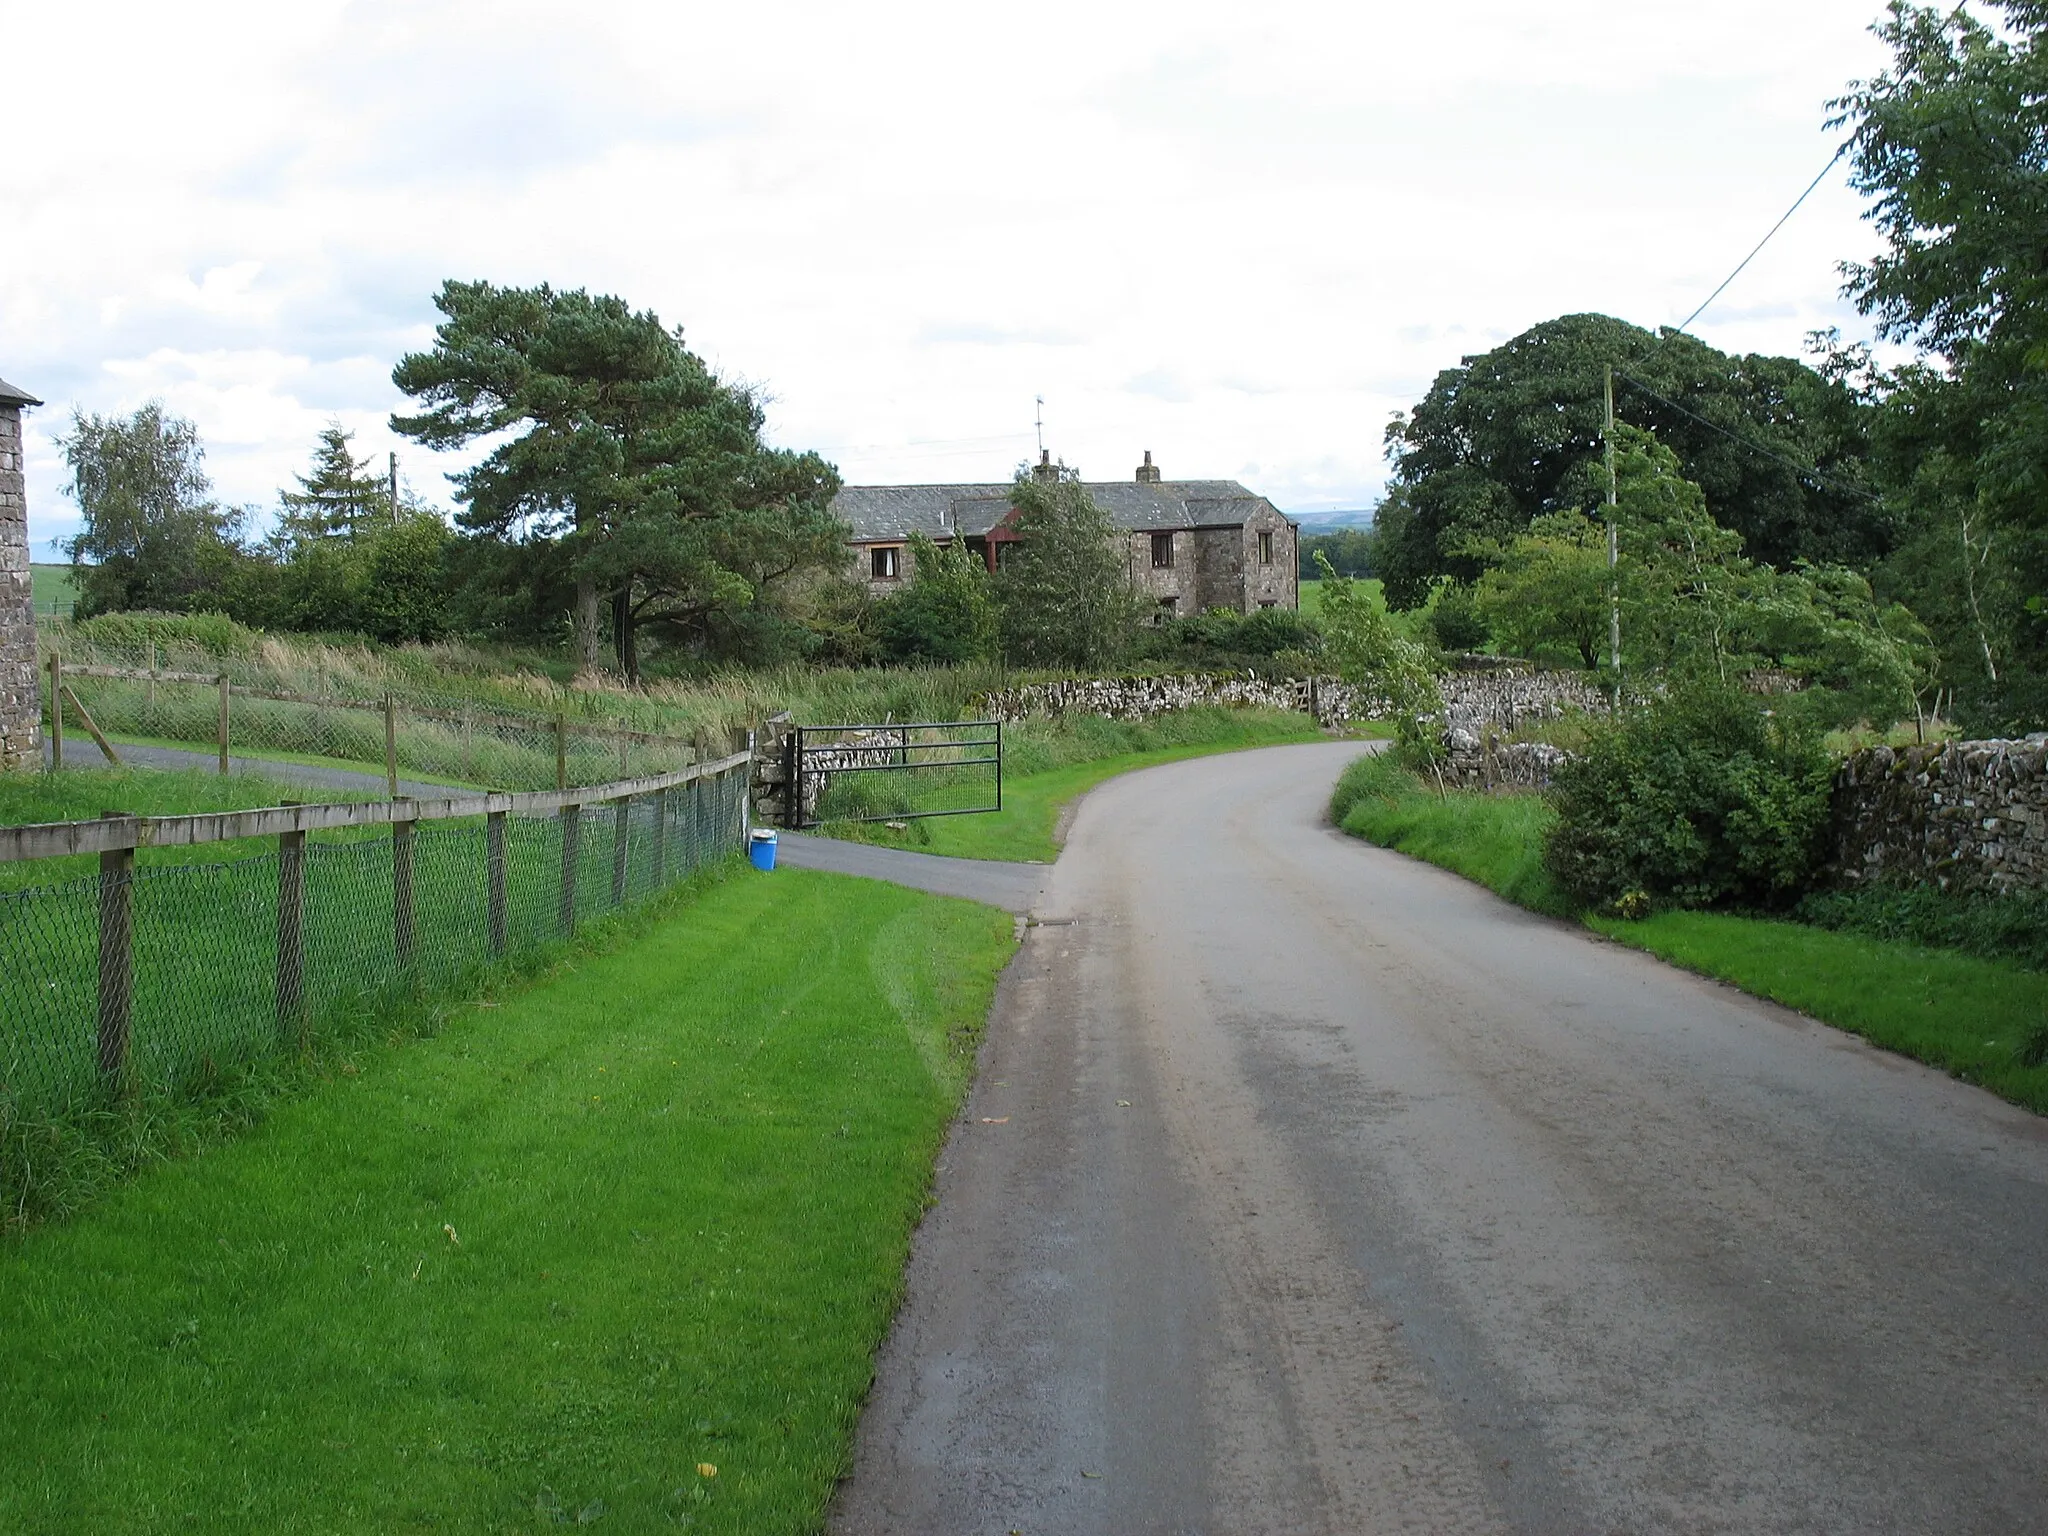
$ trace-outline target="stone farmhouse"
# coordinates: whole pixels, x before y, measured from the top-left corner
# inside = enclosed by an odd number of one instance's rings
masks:
[[[1087,483],[1086,489],[1120,532],[1133,584],[1157,603],[1160,617],[1186,616],[1219,608],[1248,613],[1264,607],[1299,608],[1297,526],[1267,500],[1234,480],[1164,481],[1148,450],[1132,482]],[[914,576],[909,537],[920,532],[942,547],[959,540],[993,571],[1000,567],[1005,547],[1018,543],[1010,483],[844,487],[831,508],[851,529],[851,574],[877,598],[903,589]],[[1049,477],[1054,471],[1047,455],[1035,473]]]

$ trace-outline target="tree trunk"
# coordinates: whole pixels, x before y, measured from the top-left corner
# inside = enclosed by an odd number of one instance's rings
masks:
[[[594,580],[580,576],[576,581],[574,615],[577,670],[579,675],[595,674],[600,671],[601,640],[598,595]]]
[[[631,590],[629,586],[614,594],[613,601],[614,644],[619,667],[629,684],[637,686],[639,679],[635,617],[631,600]]]

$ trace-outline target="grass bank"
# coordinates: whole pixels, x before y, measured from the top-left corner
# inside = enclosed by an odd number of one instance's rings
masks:
[[[1056,830],[1061,811],[1076,798],[1111,777],[1140,768],[1225,751],[1324,739],[1321,731],[1306,716],[1289,712],[1198,707],[1139,722],[1115,721],[1089,716],[1026,722],[1005,730],[1004,808],[1001,812],[911,820],[900,833],[881,823],[832,823],[821,829],[831,835],[953,857],[1049,863],[1058,857]]]
[[[1728,913],[1665,912],[1636,923],[1589,915],[1587,925],[1608,937],[1784,1005],[1986,1088],[2040,1113],[2048,1109],[2048,975],[2007,962],[1772,919]],[[1440,792],[1386,758],[1365,758],[1346,769],[1333,796],[1332,815],[1348,833],[1458,872],[1524,907],[1555,916],[1578,915],[1542,865],[1542,841],[1553,815],[1540,796]]]
[[[789,871],[717,883],[625,947],[453,1016],[437,1037],[340,1061],[316,1093],[276,1110],[255,1133],[132,1183],[85,1217],[0,1246],[0,1377],[10,1385],[0,1448],[0,1529],[25,1532],[524,1530],[581,1522],[621,1531],[807,1532],[818,1528],[899,1286],[906,1246],[1010,941],[1009,919],[988,909],[885,886]]]
[[[1542,864],[1542,839],[1552,814],[1540,797],[1532,795],[1481,795],[1440,791],[1382,754],[1357,759],[1342,775],[1332,800],[1332,818],[1350,834],[1451,870],[1522,906],[1554,916],[1571,916],[1571,904]]]
[[[1875,1044],[1934,1066],[2038,1112],[2048,1113],[2048,1062],[2030,1061],[2048,1015],[2048,975],[1951,951],[1905,946],[1797,923],[1710,912],[1672,911],[1631,923],[1592,916],[1588,925],[1609,937],[1862,1036]]]

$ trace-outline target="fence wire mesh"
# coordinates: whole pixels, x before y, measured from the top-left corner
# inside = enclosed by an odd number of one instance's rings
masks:
[[[473,787],[512,790],[580,787],[674,771],[695,760],[695,745],[685,738],[629,730],[570,717],[525,716],[460,700],[439,704],[416,699],[393,700],[388,725],[384,701],[286,694],[231,683],[225,707],[225,742],[231,757],[312,757],[378,776],[394,765],[401,776]],[[102,755],[85,725],[88,717],[119,751],[124,744],[161,745],[217,756],[223,739],[223,702],[217,682],[170,678],[109,677],[59,668],[65,711],[64,751],[67,762],[99,761]],[[44,692],[50,694],[50,674],[45,668]]]
[[[394,988],[443,993],[495,958],[490,907],[490,831],[484,818],[416,824],[409,837],[410,935],[400,932],[400,838],[386,829],[310,835],[304,843],[297,920],[301,959],[291,986],[286,895],[290,875],[283,850],[225,862],[137,866],[126,875],[129,932],[126,1031],[111,1061],[102,988],[124,980],[102,974],[107,883],[97,876],[0,895],[0,1109],[52,1114],[115,1089],[178,1093],[230,1064],[301,1044],[377,1006]],[[516,954],[565,937],[565,909],[578,924],[638,902],[744,844],[747,767],[739,766],[662,791],[549,816],[503,818],[503,953]]]

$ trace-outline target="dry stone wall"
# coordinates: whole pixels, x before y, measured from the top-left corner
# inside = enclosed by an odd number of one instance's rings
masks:
[[[1870,881],[1929,882],[1960,890],[1997,890],[2048,885],[2048,734],[2017,740],[1986,740],[1897,749],[1878,747],[1858,751],[1846,761],[1835,783],[1835,877],[1843,885]]]
[[[1267,708],[1311,713],[1325,727],[1334,728],[1385,715],[1390,707],[1384,698],[1331,677],[1301,678],[1265,677],[1248,672],[1163,674],[1157,676],[1081,678],[1022,685],[991,694],[986,702],[991,714],[1006,721],[1082,714],[1137,721],[1172,711],[1205,706]],[[1505,668],[1488,671],[1455,671],[1440,677],[1448,731],[1470,731],[1475,746],[1487,730],[1511,734],[1530,725],[1582,710],[1605,712],[1606,696],[1574,675]]]
[[[36,663],[36,646],[22,454],[21,415],[19,404],[0,398],[0,770],[39,767],[41,748],[40,701]]]

